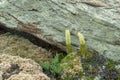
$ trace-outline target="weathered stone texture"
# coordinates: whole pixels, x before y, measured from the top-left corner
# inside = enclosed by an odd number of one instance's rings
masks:
[[[74,47],[78,47],[78,39],[76,35],[76,34],[79,30],[85,36],[88,48],[95,50],[111,59],[116,60],[120,60],[120,7],[119,9],[120,1],[118,0],[102,0],[100,4],[99,2],[99,5],[105,4],[109,6],[109,8],[105,6],[101,7],[97,7],[93,5],[89,5],[85,3],[79,2],[84,0],[31,0],[27,1],[29,0],[2,0],[0,6],[0,23],[4,23],[6,26],[11,28],[20,29],[17,27],[19,21],[16,21],[16,19],[6,13],[9,13],[16,17],[16,18],[24,23],[34,23],[35,26],[36,24],[36,28],[38,28],[42,30],[42,33],[34,33],[30,32],[30,33],[35,35],[40,38],[41,36],[51,42],[51,41],[58,42],[58,44],[65,44],[64,36],[64,32],[66,28],[70,29],[72,34],[72,45],[73,43]],[[92,1],[90,0],[85,0],[86,1]]]

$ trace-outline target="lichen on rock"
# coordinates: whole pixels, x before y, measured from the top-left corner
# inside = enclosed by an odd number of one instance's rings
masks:
[[[30,59],[22,58],[18,56],[13,56],[6,54],[0,54],[0,62],[1,60],[0,65],[0,71],[1,75],[0,73],[0,78],[7,80],[50,80],[50,78],[45,75],[42,71],[42,70],[41,66],[32,60]]]

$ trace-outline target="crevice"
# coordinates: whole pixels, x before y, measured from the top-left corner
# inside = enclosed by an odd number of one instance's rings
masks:
[[[6,33],[7,31],[0,27],[0,35]]]
[[[55,51],[51,53],[54,53],[52,54],[60,53],[64,55],[66,55],[66,51],[65,48],[64,48],[60,45],[59,47],[59,43],[55,43],[54,45],[53,41],[51,44],[49,41],[41,39],[32,34],[25,32],[14,29],[12,29],[5,26],[7,25],[1,24],[0,25],[0,32],[2,30],[6,32],[10,32],[11,34],[20,36],[24,37],[24,38],[29,40],[30,41],[34,44],[43,48],[44,48],[49,51]]]

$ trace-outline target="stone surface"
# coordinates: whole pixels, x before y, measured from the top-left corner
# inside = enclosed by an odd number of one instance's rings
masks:
[[[1,79],[8,80],[50,80],[50,78],[45,75],[42,71],[42,68],[38,65],[40,64],[38,64],[32,60],[28,59],[25,59],[17,56],[13,56],[5,54],[0,54],[0,79],[3,80]]]
[[[40,38],[47,40],[49,43],[54,44],[61,45],[59,44],[65,45],[64,34],[65,29],[67,28],[71,30],[72,38],[72,43],[74,46],[74,48],[78,48],[78,39],[76,35],[76,34],[79,30],[85,36],[87,44],[87,47],[91,49],[99,52],[99,53],[104,55],[111,59],[115,60],[116,61],[120,60],[120,11],[120,1],[118,0],[101,0],[101,2],[97,3],[98,6],[95,6],[95,3],[85,2],[86,1],[93,1],[91,0],[28,0],[1,0],[0,3],[0,21],[1,25],[5,25],[5,26],[10,28],[19,30],[26,31]],[[27,24],[27,26],[23,25],[20,21]],[[104,6],[100,7],[99,6],[104,4],[108,7]],[[32,23],[32,25],[31,25],[27,23]]]

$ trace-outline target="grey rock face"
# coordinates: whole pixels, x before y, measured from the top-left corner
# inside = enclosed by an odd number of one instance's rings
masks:
[[[4,0],[4,2],[1,2],[0,7],[0,22],[1,24],[5,24],[6,26],[7,27],[28,32],[38,37],[46,40],[50,43],[52,44],[56,44],[56,43],[64,46],[65,44],[65,39],[64,32],[66,28],[70,29],[71,30],[72,38],[72,43],[76,49],[79,45],[78,44],[77,32],[80,31],[85,36],[88,48],[95,50],[111,59],[112,59],[116,61],[120,60],[120,20],[120,8],[119,10],[120,1],[118,0],[101,0],[101,2],[98,2],[97,5],[103,5],[103,4],[108,6],[110,7],[102,6],[103,7],[95,6],[92,2],[92,6],[90,3],[81,2],[84,0],[30,0]],[[30,26],[26,28],[25,29],[26,25],[21,24],[20,20],[21,21],[25,24],[32,23],[32,26],[29,24]],[[86,1],[93,1],[91,0],[85,0]],[[8,15],[8,13],[10,14],[12,15]],[[17,19],[13,18],[16,17]]]

